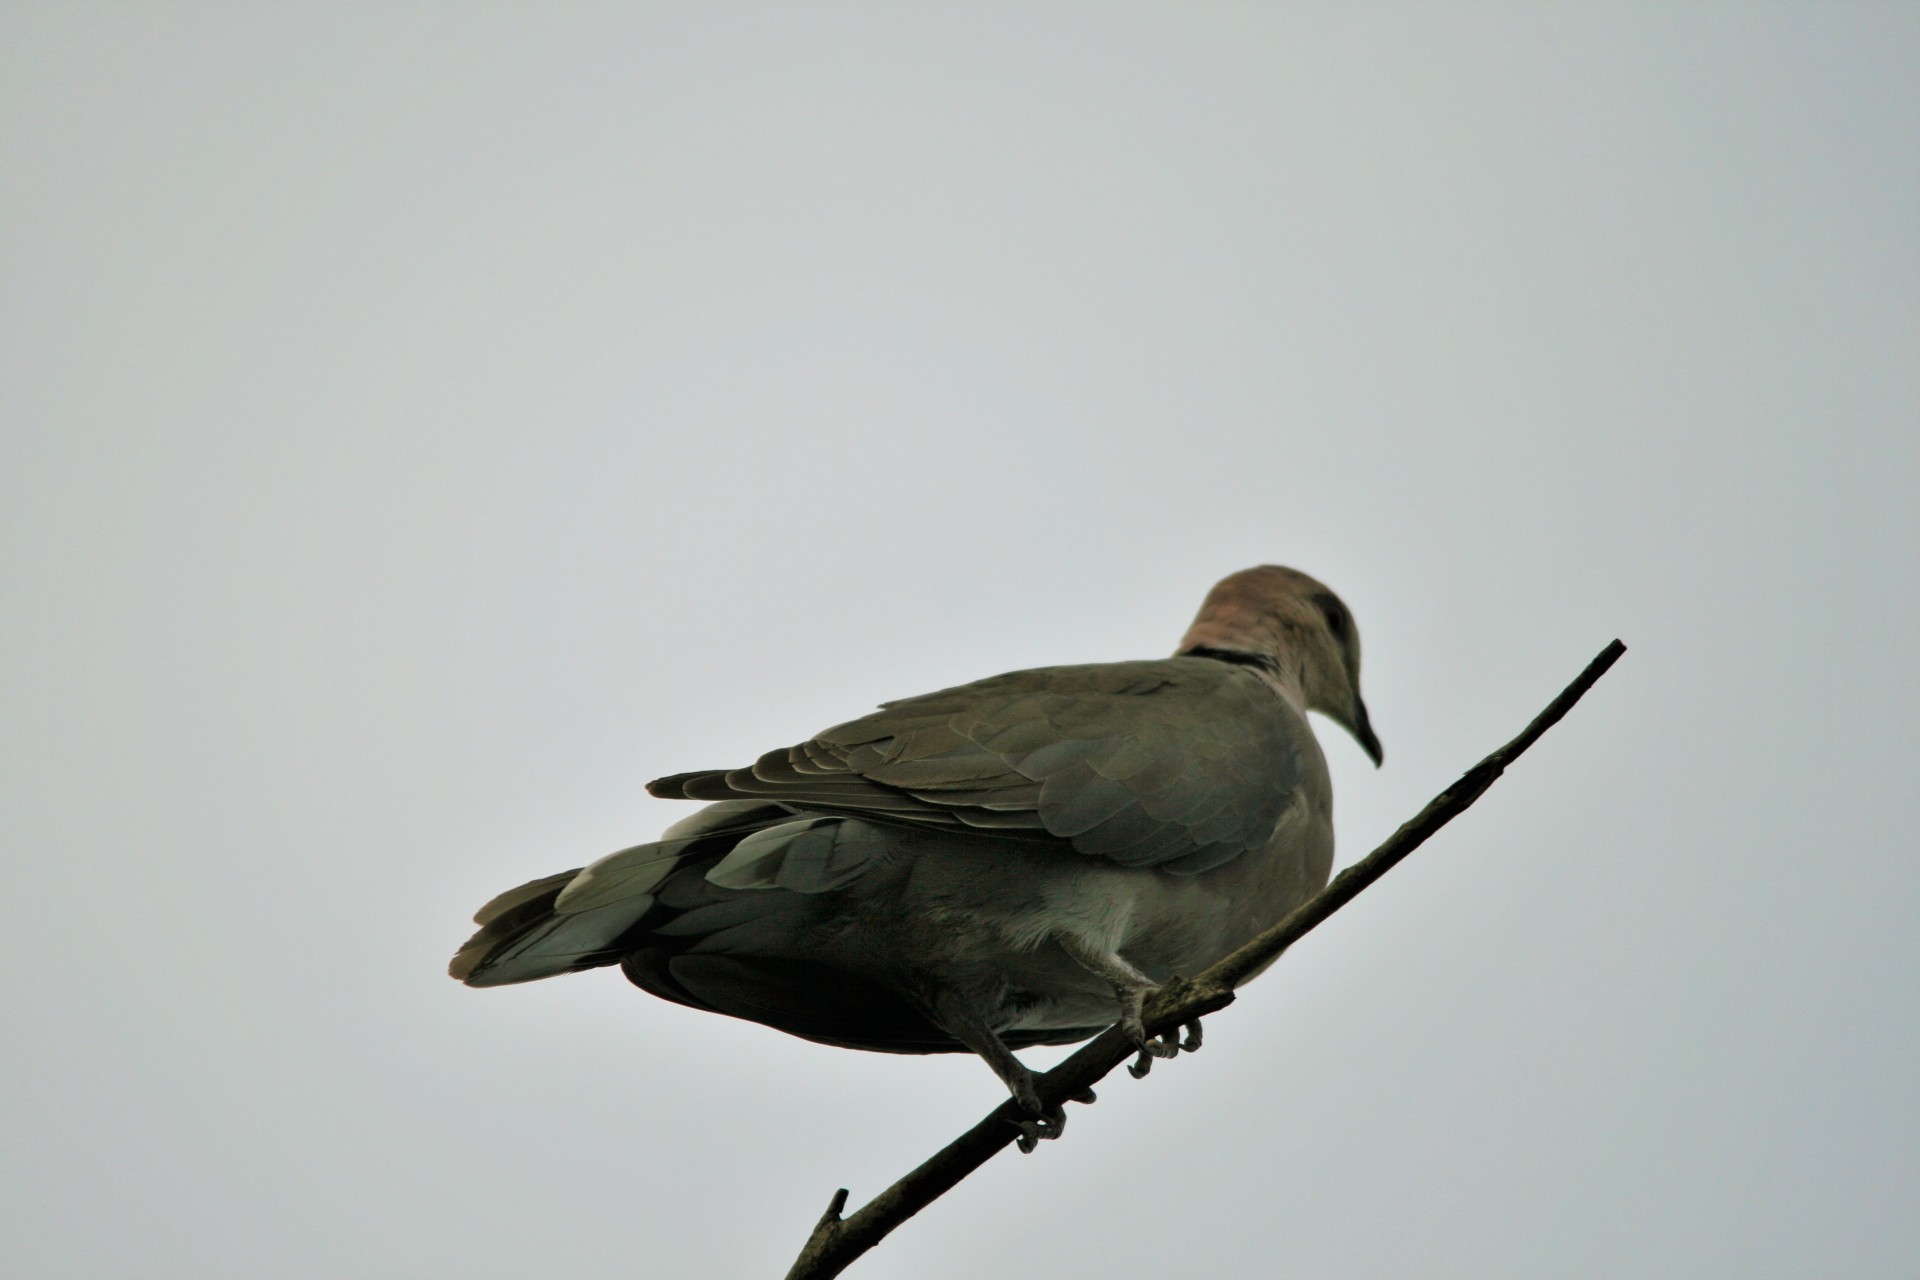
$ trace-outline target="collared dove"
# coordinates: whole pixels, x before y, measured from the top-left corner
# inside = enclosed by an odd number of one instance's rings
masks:
[[[471,986],[500,986],[618,962],[634,985],[677,1003],[751,1020],[826,1044],[895,1053],[977,1052],[1025,1110],[1020,1146],[1060,1133],[1064,1112],[1043,1109],[1017,1047],[1078,1042],[1117,1021],[1143,1054],[1137,1071],[1181,1046],[1145,1035],[1142,1004],[1162,981],[1203,970],[1320,890],[1329,876],[1333,846],[1329,773],[1304,713],[1318,710],[1348,730],[1377,764],[1383,757],[1358,688],[1360,643],[1348,610],[1328,588],[1297,570],[1262,565],[1217,583],[1172,658],[1022,670],[894,703],[738,769],[679,773],[648,784],[653,796],[710,802],[653,841],[505,892],[477,912],[478,933],[455,955],[450,973]]]

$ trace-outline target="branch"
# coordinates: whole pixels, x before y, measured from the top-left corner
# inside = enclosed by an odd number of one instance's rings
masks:
[[[1143,1016],[1149,1035],[1170,1032],[1234,1001],[1234,986],[1260,971],[1476,801],[1505,769],[1569,711],[1626,650],[1616,639],[1514,739],[1484,758],[1367,856],[1341,873],[1321,893],[1191,980],[1177,978],[1160,987]],[[985,1163],[1015,1138],[1013,1122],[1026,1116],[1011,1099],[852,1215],[841,1217],[849,1192],[839,1189],[785,1280],[823,1280],[837,1275],[896,1228]],[[1052,1108],[1082,1093],[1138,1052],[1117,1027],[1110,1027],[1035,1081],[1042,1104]]]

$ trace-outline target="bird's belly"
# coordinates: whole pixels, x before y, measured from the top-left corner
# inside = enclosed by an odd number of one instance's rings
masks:
[[[881,907],[893,923],[900,951],[882,962],[894,973],[912,969],[929,985],[967,991],[998,1030],[1061,1030],[1108,1025],[1116,1016],[1114,986],[1074,958],[1075,949],[1118,956],[1156,982],[1197,974],[1276,921],[1326,883],[1331,835],[1324,841],[1296,842],[1284,856],[1263,850],[1199,875],[1183,876],[999,843],[971,842],[912,860],[891,891],[866,900],[867,908]]]

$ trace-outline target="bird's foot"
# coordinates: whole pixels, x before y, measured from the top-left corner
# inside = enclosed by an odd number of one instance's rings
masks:
[[[1170,1036],[1149,1037],[1145,1029],[1143,1016],[1146,999],[1160,989],[1156,986],[1132,985],[1118,989],[1121,1006],[1120,1028],[1130,1042],[1143,1053],[1156,1057],[1172,1057],[1179,1051],[1179,1044]]]
[[[1028,1072],[1007,1081],[1015,1103],[1026,1114],[1007,1121],[1018,1131],[1016,1142],[1022,1153],[1032,1153],[1041,1140],[1054,1140],[1061,1136],[1066,1125],[1064,1104],[1048,1108],[1041,1104],[1034,1075]],[[1090,1086],[1069,1095],[1069,1101],[1090,1105],[1096,1101],[1096,1094]]]
[[[1175,1057],[1184,1045],[1171,1033],[1149,1038],[1139,1020],[1130,1023],[1122,1022],[1122,1030],[1144,1059]],[[1136,1072],[1136,1076],[1145,1074],[1144,1069]]]
[[[1015,1103],[1028,1114],[1008,1120],[1018,1132],[1016,1143],[1022,1153],[1032,1153],[1039,1141],[1058,1139],[1064,1131],[1066,1120],[1064,1104],[1048,1108],[1042,1106],[1031,1076],[1015,1085],[1013,1089]],[[1085,1088],[1070,1096],[1069,1100],[1090,1105],[1097,1099],[1092,1088]]]
[[[1140,1051],[1135,1061],[1128,1065],[1129,1074],[1137,1079],[1145,1077],[1149,1073],[1155,1058],[1172,1058],[1180,1051],[1195,1052],[1201,1047],[1202,1035],[1200,1022],[1196,1019],[1185,1024],[1185,1037],[1176,1041],[1172,1032],[1151,1040],[1135,1042]]]
[[[1185,987],[1185,980],[1176,976],[1169,983],[1157,988],[1123,991],[1122,996],[1123,1014],[1120,1025],[1127,1037],[1139,1051],[1139,1055],[1127,1070],[1136,1079],[1146,1077],[1155,1058],[1174,1058],[1180,1051],[1195,1052],[1201,1047],[1203,1035],[1200,1021],[1196,1018],[1183,1023],[1184,1037],[1177,1036],[1172,1029],[1156,1037],[1148,1037],[1144,1024],[1144,1007],[1147,996]]]
[[[1023,1154],[1031,1154],[1036,1148],[1040,1140],[1056,1140],[1063,1134],[1066,1123],[1064,1106],[1058,1106],[1010,1121],[1017,1132],[1016,1145]]]

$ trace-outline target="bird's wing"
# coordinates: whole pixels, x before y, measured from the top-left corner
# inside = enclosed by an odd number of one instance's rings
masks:
[[[785,750],[770,752],[749,768],[673,775],[648,785],[655,796],[708,800],[757,798],[805,811],[857,815],[874,820],[1068,844],[1079,852],[1131,867],[1151,866],[1182,874],[1206,871],[1266,842],[1306,776],[1289,709],[1257,675],[1239,666],[1194,656],[1173,659],[1024,670],[893,703]]]

